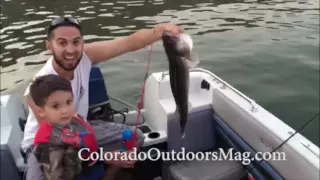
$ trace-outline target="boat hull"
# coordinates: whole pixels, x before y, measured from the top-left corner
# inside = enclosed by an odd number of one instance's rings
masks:
[[[222,122],[233,132],[232,139],[237,139],[241,138],[241,142],[238,143],[241,149],[254,153],[261,152],[271,152],[294,133],[296,131],[255,102],[212,73],[204,69],[195,69],[190,71],[190,80],[189,101],[190,107],[189,111],[190,117],[186,127],[187,131],[186,136],[195,134],[200,136],[200,134],[192,130],[188,133],[188,129],[196,129],[193,122],[188,126],[189,120],[192,121],[192,114],[212,110],[211,120],[217,125],[217,121]],[[262,164],[267,164],[266,168],[271,172],[276,171],[280,175],[274,175],[275,178],[281,176],[285,179],[317,179],[319,176],[319,148],[301,134],[297,133],[293,138],[282,146],[275,152],[277,157],[273,160],[266,161]],[[169,85],[170,81],[167,72],[159,72],[151,75],[147,81],[146,86],[147,87],[145,101],[146,115],[152,128],[156,130],[165,130],[168,136],[168,147],[173,146],[178,146],[179,141],[175,135],[170,135],[170,131],[177,131],[177,127],[171,127],[172,122],[177,123],[177,117],[175,117],[175,105]],[[205,145],[195,141],[183,145],[190,146],[197,146],[198,150],[204,150]],[[207,133],[204,137],[208,137]],[[207,141],[211,141],[210,137]],[[207,122],[202,120],[200,122]]]
[[[158,148],[166,153],[171,151],[180,152],[184,148],[185,152],[195,152],[214,151],[220,148],[226,150],[230,148],[242,153],[247,152],[254,154],[260,152],[271,152],[295,132],[292,128],[249,98],[212,73],[204,69],[192,69],[190,73],[189,104],[189,115],[186,130],[185,140],[181,140],[179,130],[179,117],[175,114],[176,108],[170,87],[170,82],[168,72],[152,73],[147,80],[144,101],[144,108],[141,112],[141,123],[139,127],[146,137],[143,149],[146,151],[151,148]],[[277,150],[279,157],[287,160],[271,160],[258,164],[255,161],[236,172],[246,175],[248,170],[257,179],[319,179],[319,148],[298,132],[293,138]],[[26,166],[19,148],[23,135],[23,128],[20,128],[20,119],[26,119],[27,114],[21,101],[17,99],[15,95],[1,95],[1,157],[5,156],[6,158],[1,158],[1,177],[6,173],[6,179],[15,179],[14,176],[19,176]],[[90,97],[90,108],[89,117],[101,116],[111,106],[109,97],[107,93],[103,76],[99,68],[95,67],[92,70],[92,75],[89,86],[91,90]],[[139,179],[151,179],[158,176],[164,177],[166,173],[175,174],[170,165],[163,165],[167,163],[160,160],[155,162],[139,162],[137,167],[132,173]],[[137,118],[137,109],[127,112],[122,112],[112,115],[112,121],[134,126]],[[147,175],[140,175],[145,169],[149,169]],[[215,176],[213,172],[203,172],[210,176]],[[164,166],[168,166],[168,171],[159,169]],[[223,167],[216,163],[211,167]],[[224,167],[223,171],[227,171],[229,167]],[[98,88],[100,92],[93,92]],[[187,170],[180,170],[188,173]]]

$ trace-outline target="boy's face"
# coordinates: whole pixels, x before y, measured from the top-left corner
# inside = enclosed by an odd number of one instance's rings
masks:
[[[73,102],[73,95],[71,92],[61,91],[57,91],[55,92],[54,92],[47,98],[46,103],[43,108],[39,108],[39,112],[40,116],[41,116],[49,122],[51,123],[64,125],[69,123],[71,120],[73,115],[75,115],[75,106]]]

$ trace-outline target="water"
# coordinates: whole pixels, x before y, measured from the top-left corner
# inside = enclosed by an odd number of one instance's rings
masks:
[[[174,1],[164,0],[132,1],[107,1],[97,0],[93,1],[59,0],[50,1],[22,0],[5,0],[1,2],[2,7],[1,22],[2,28],[0,33],[1,47],[1,93],[21,92],[30,79],[44,63],[49,55],[45,48],[44,38],[45,28],[50,19],[58,15],[73,15],[80,19],[84,29],[86,41],[109,40],[127,35],[142,28],[150,28],[160,23],[175,23],[180,25],[193,36],[195,50],[199,55],[201,61],[199,66],[210,70],[256,101],[272,113],[294,128],[298,128],[310,118],[319,111],[319,1],[308,0],[245,1],[227,0],[223,1],[197,0]],[[147,48],[118,57],[100,65],[106,78],[109,92],[112,96],[120,98],[134,104],[138,103],[147,60]],[[155,45],[152,58],[151,71],[161,71],[169,69],[162,45],[158,41]],[[301,133],[319,146],[319,119]]]

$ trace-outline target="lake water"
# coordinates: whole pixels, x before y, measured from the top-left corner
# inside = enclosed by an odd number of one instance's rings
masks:
[[[74,0],[3,0],[1,4],[1,22],[2,28],[0,33],[1,47],[1,93],[22,92],[30,79],[39,69],[49,56],[44,44],[45,28],[52,18],[58,15],[71,15],[77,17],[81,22],[84,28],[86,41],[109,40],[127,35],[143,28],[151,28],[160,23],[173,23],[181,25],[194,39],[194,47],[201,61],[199,67],[205,68],[213,72],[250,97],[289,125],[296,129],[301,126],[319,111],[319,0],[282,0],[268,1],[260,0],[256,1],[226,0],[186,0],[182,1],[158,0],[134,1],[108,1],[96,0],[92,1]],[[107,84],[110,95],[137,105],[139,98],[147,60],[148,46],[147,48],[118,57],[101,65]],[[161,42],[157,42],[154,47],[151,66],[151,72],[168,70],[168,63]],[[301,133],[319,146],[319,118]]]

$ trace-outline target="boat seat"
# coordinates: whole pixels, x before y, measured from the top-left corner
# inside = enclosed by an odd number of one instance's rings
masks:
[[[217,161],[211,160],[207,160],[199,161],[197,160],[180,162],[173,164],[169,167],[169,172],[168,179],[171,180],[238,180],[242,179],[246,172],[246,171],[240,162],[228,160],[215,160]]]
[[[95,120],[99,119],[107,121],[113,121],[115,116],[113,115],[118,114],[122,115],[123,119],[123,124],[125,121],[125,117],[124,112],[128,112],[128,108],[124,108],[120,110],[116,110],[111,107],[110,99],[107,92],[106,84],[104,80],[103,74],[98,66],[93,66],[91,69],[90,73],[89,88],[89,109],[87,117],[88,120]]]
[[[128,109],[126,108],[120,110],[116,110],[111,107],[110,103],[110,99],[108,95],[103,75],[99,67],[94,65],[91,69],[90,73],[89,88],[89,110],[87,115],[87,119],[90,120],[94,120],[101,119],[109,121],[113,121],[113,115],[117,114],[121,114],[124,118],[123,122],[125,121],[125,117],[124,112],[128,112]],[[18,119],[21,131],[24,132],[25,127],[27,120],[26,118],[20,118]]]

